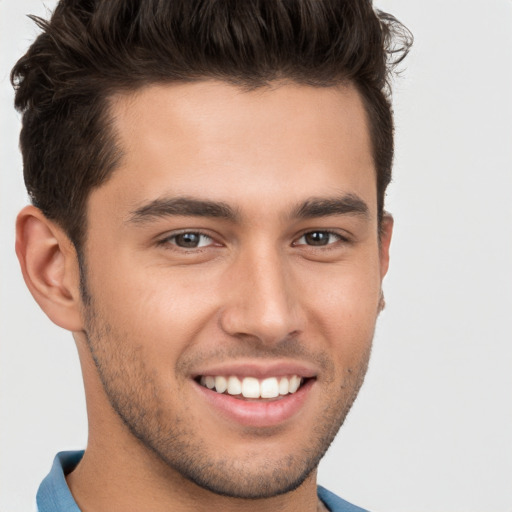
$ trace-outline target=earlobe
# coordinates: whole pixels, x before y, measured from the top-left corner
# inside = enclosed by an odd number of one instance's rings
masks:
[[[18,257],[25,282],[34,298],[41,308],[54,323],[70,331],[77,331],[82,330],[81,310],[78,263],[75,248],[61,228],[45,217],[39,209],[33,206],[27,206],[19,213],[16,224],[16,253]]]
[[[393,229],[394,220],[391,214],[385,212],[381,223],[380,230],[380,265],[381,281],[386,274],[388,270],[389,264],[389,252]]]

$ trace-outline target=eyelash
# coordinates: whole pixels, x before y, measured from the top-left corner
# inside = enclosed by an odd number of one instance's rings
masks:
[[[351,241],[347,237],[340,234],[339,232],[327,229],[319,229],[315,230],[310,230],[303,233],[293,244],[295,246],[306,246],[314,248],[323,248],[324,250],[328,248],[332,248],[332,246],[336,244],[336,242],[348,243]],[[337,240],[333,242],[328,243],[324,245],[305,244],[299,244],[298,240],[315,233],[320,233],[335,237]]]
[[[214,240],[210,235],[199,230],[185,230],[172,234],[158,241],[157,244],[159,246],[167,246],[172,245],[177,248],[177,250],[191,251],[195,251],[203,249],[211,244]],[[211,242],[209,244],[202,246],[189,248],[181,247],[172,241],[175,242],[177,237],[182,235],[197,235],[208,238]]]
[[[158,246],[166,246],[173,245],[177,250],[190,251],[196,251],[201,250],[215,243],[212,236],[199,230],[184,230],[177,233],[174,233],[156,242]],[[332,246],[336,244],[336,242],[347,243],[351,241],[346,237],[335,231],[324,229],[318,229],[316,230],[310,230],[302,233],[292,244],[293,247],[304,246],[324,250],[333,248]],[[176,242],[176,238],[182,235],[196,235],[207,238],[211,241],[208,244],[201,246],[186,248],[188,247],[180,247]],[[317,233],[315,234],[322,233],[320,234],[336,237],[335,241],[317,245],[305,243],[298,243],[302,238]]]

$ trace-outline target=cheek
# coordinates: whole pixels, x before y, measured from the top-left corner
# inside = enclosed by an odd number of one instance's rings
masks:
[[[94,307],[115,331],[123,333],[127,343],[146,345],[154,352],[174,352],[180,349],[180,344],[189,343],[194,334],[208,320],[211,310],[207,295],[201,291],[210,285],[198,286],[198,283],[162,268],[148,268],[138,264],[126,265],[120,257],[115,265],[105,270],[99,265],[89,271],[88,288],[94,302]]]
[[[343,268],[322,277],[316,281],[320,286],[315,287],[315,291],[304,292],[304,296],[308,297],[306,309],[309,323],[314,325],[321,338],[325,340],[334,356],[345,363],[357,360],[369,351],[374,332],[380,295],[380,278],[377,261],[369,265],[352,265],[350,269]]]

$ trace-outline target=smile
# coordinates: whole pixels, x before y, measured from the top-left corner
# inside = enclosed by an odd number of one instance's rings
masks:
[[[224,428],[234,429],[236,425],[243,428],[251,428],[290,427],[295,424],[291,420],[297,415],[313,409],[316,402],[318,377],[318,369],[307,363],[281,359],[262,363],[258,361],[234,361],[197,369],[191,376],[200,403],[205,405],[206,409],[202,411],[203,418],[212,417],[217,421],[223,422]],[[207,410],[212,416],[206,415]]]
[[[221,375],[213,376],[209,375],[199,377],[199,382],[202,386],[221,394],[228,394],[236,397],[248,399],[271,399],[296,393],[299,389],[304,381],[304,379],[297,375],[274,377],[259,379],[255,377],[249,377],[239,378],[235,376],[225,376]]]

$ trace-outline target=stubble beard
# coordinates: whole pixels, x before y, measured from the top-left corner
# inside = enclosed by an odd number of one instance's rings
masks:
[[[259,450],[236,460],[213,452],[205,440],[198,435],[190,418],[185,417],[186,405],[178,411],[172,411],[163,396],[163,390],[158,386],[152,369],[147,367],[143,356],[144,350],[143,344],[133,346],[124,342],[128,333],[118,332],[95,310],[92,299],[88,294],[84,303],[86,323],[86,340],[105,393],[113,409],[133,436],[171,469],[200,487],[218,495],[246,499],[264,499],[287,493],[299,487],[316,468],[342,425],[363,382],[369,359],[371,342],[360,360],[360,366],[349,373],[337,396],[328,402],[303,446],[296,446],[293,452],[278,460],[263,456]],[[255,468],[254,459],[256,454],[260,463]],[[178,395],[180,390],[171,390]]]

